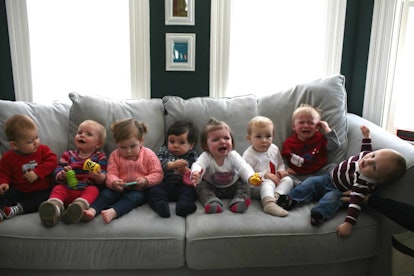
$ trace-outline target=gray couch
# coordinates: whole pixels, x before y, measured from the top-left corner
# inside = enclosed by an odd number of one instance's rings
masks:
[[[37,213],[22,215],[0,223],[0,273],[40,275],[71,275],[77,273],[83,274],[166,275],[252,275],[257,273],[268,275],[389,275],[391,259],[391,235],[405,230],[368,207],[364,210],[350,237],[340,239],[334,229],[344,220],[344,211],[339,212],[334,218],[318,228],[310,226],[310,209],[313,203],[303,205],[293,210],[284,218],[270,216],[264,213],[259,200],[254,200],[245,214],[235,214],[227,210],[220,214],[206,215],[199,201],[197,211],[185,218],[173,215],[167,219],[159,217],[147,204],[106,225],[99,216],[91,222],[72,225],[60,223],[54,228],[43,228]],[[322,109],[322,116],[338,134],[342,146],[330,157],[330,162],[334,163],[359,152],[361,139],[359,125],[364,124],[370,126],[374,148],[392,148],[398,150],[406,157],[409,169],[403,179],[379,190],[379,194],[411,204],[414,193],[414,147],[359,116],[347,113],[345,79],[339,74],[296,86],[283,92],[261,97],[252,95],[218,99],[198,97],[186,100],[173,96],[167,96],[162,99],[116,101],[97,97],[70,94],[71,104],[57,103],[46,105],[33,103],[0,101],[0,120],[2,127],[5,120],[14,113],[29,114],[38,124],[41,141],[59,155],[65,150],[73,147],[73,138],[79,123],[87,118],[97,120],[108,129],[108,140],[104,149],[108,155],[115,147],[109,127],[114,120],[130,117],[146,122],[150,128],[145,140],[145,146],[157,151],[164,141],[166,128],[175,120],[189,120],[200,129],[211,116],[229,123],[234,133],[236,148],[241,154],[247,147],[246,134],[246,123],[256,115],[263,115],[272,119],[276,127],[275,143],[280,147],[283,140],[291,133],[290,120],[293,111],[300,103],[309,103]],[[1,153],[9,147],[4,132],[0,130]],[[171,203],[171,209],[175,209],[175,203]]]

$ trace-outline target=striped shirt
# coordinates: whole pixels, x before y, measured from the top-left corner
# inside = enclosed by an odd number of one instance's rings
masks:
[[[355,225],[358,217],[360,213],[362,204],[365,196],[373,192],[375,184],[372,180],[359,173],[358,162],[367,154],[372,151],[371,139],[367,138],[362,139],[361,151],[358,155],[352,156],[339,164],[331,171],[331,178],[333,183],[336,188],[342,192],[352,190],[351,193],[348,209],[345,221]]]

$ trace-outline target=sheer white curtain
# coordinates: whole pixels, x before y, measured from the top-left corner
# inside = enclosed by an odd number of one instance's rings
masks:
[[[387,124],[387,128],[394,132],[398,129],[414,131],[414,123],[412,119],[414,112],[409,113],[412,108],[412,103],[414,103],[414,86],[411,75],[414,71],[414,1],[405,1],[401,22],[401,26],[399,35],[398,50],[396,62],[396,67],[392,90],[392,98],[390,110],[392,115],[389,119]]]
[[[74,91],[84,94],[123,99],[123,98],[150,98],[149,62],[149,1],[127,0],[12,0],[7,2],[10,29],[13,40],[11,47],[13,68],[20,64],[22,71],[14,69],[16,93],[17,100],[32,100],[36,102],[68,101],[68,93]]]
[[[414,46],[414,0],[397,0],[393,1],[383,0],[376,0],[374,3],[374,10],[370,44],[370,53],[369,57],[365,93],[363,116],[369,120],[385,128],[390,132],[395,134],[397,129],[414,131],[414,123],[411,118],[413,114],[410,104],[414,101],[414,85],[412,81],[411,73],[414,69],[414,55],[412,50]]]
[[[346,6],[346,1],[312,0],[283,1],[265,0],[249,1],[245,0],[225,1],[212,0],[212,43],[219,43],[212,46],[211,58],[213,62],[211,68],[210,95],[216,97],[249,94],[261,95],[276,92],[289,87],[298,83],[310,81],[324,76],[340,72],[341,57]]]

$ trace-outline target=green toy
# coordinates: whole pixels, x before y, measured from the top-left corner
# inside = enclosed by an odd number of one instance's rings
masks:
[[[70,170],[66,171],[67,184],[72,188],[75,189],[78,184],[78,179],[77,181],[76,175],[74,170]]]

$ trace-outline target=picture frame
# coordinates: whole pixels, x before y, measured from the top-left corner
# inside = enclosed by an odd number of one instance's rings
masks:
[[[195,25],[195,19],[194,8],[195,0],[165,0],[165,25]]]
[[[193,33],[166,33],[166,71],[195,71],[195,51],[196,35]]]

